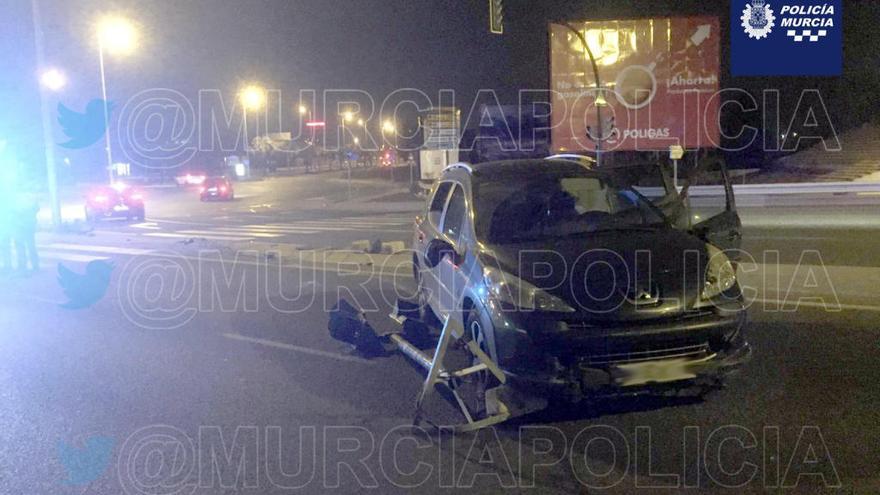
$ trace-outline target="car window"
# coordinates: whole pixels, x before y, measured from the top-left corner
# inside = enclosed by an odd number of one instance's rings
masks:
[[[443,224],[443,231],[452,241],[457,243],[460,237],[465,216],[466,206],[463,190],[461,186],[456,186],[449,202]]]
[[[570,173],[558,171],[506,177],[502,180],[481,181],[477,183],[473,196],[475,202],[476,234],[480,239],[490,243],[507,243],[536,240],[583,234],[600,230],[608,230],[663,226],[664,217],[632,188],[619,186],[597,175],[577,170]]]
[[[429,207],[428,216],[429,221],[435,226],[440,226],[440,219],[450,190],[453,184],[449,182],[443,182],[438,185]]]

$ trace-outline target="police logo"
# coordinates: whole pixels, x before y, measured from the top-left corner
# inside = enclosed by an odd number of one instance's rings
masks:
[[[766,38],[775,25],[775,17],[772,10],[769,5],[765,3],[765,0],[752,0],[746,6],[741,17],[742,25],[746,33],[751,38],[757,39]]]

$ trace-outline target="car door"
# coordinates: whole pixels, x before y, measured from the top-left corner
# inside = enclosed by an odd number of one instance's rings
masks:
[[[444,253],[437,266],[439,281],[441,316],[455,316],[464,290],[467,282],[467,277],[461,267],[464,257],[465,241],[470,235],[465,233],[470,229],[467,220],[467,203],[464,189],[461,184],[455,184],[450,196],[443,216],[441,237],[453,247],[452,251]]]
[[[430,306],[439,315],[438,310],[440,303],[440,283],[437,265],[434,261],[435,253],[430,252],[433,248],[435,241],[442,238],[441,226],[448,199],[454,184],[448,181],[438,182],[435,187],[427,208],[423,221],[419,226],[418,238],[421,261],[420,265],[419,282]]]
[[[741,245],[741,222],[736,209],[733,188],[724,162],[720,160],[705,159],[696,161],[681,161],[676,172],[674,163],[629,164],[616,166],[608,171],[619,184],[632,187],[661,210],[675,228],[689,231],[735,257]]]
[[[741,246],[742,232],[741,220],[737,212],[733,188],[724,162],[720,160],[705,160],[705,161],[679,171],[679,177],[683,172],[686,182],[682,192],[690,226],[690,231],[699,237],[725,251],[731,259],[736,259]]]

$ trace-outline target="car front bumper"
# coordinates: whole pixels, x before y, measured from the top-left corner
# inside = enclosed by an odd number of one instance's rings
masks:
[[[528,392],[577,400],[588,397],[667,392],[697,386],[702,387],[718,385],[727,376],[736,371],[751,357],[752,349],[744,335],[747,322],[746,312],[742,309],[735,311],[704,311],[700,315],[655,322],[645,322],[611,328],[581,328],[565,331],[552,330],[532,333],[521,332],[505,345],[500,341],[501,366],[513,386]]]

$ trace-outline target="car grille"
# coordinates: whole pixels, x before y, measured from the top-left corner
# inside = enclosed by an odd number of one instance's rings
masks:
[[[709,342],[703,342],[687,345],[665,346],[652,349],[622,352],[595,354],[587,356],[579,362],[582,367],[591,367],[630,363],[663,359],[685,358],[696,359],[710,355]]]

